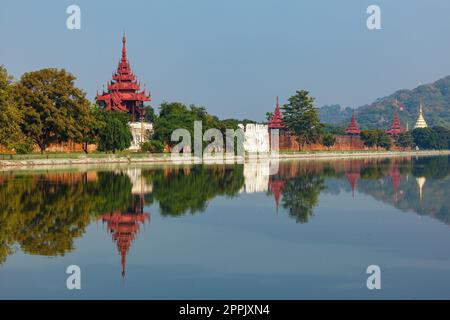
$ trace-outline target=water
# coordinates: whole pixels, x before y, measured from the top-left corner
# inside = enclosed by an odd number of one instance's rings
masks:
[[[0,174],[0,298],[77,299],[81,298],[134,299],[258,299],[426,298],[450,299],[450,192],[450,157],[440,157],[280,162],[278,174],[268,177],[268,164],[263,162],[238,165],[131,167],[115,165],[105,168],[84,167],[54,170],[5,171]],[[81,290],[67,290],[66,285],[66,267],[77,264],[81,269]],[[382,290],[368,290],[366,267],[377,264],[381,269]]]

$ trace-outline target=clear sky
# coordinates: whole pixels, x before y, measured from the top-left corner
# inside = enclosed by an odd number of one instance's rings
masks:
[[[308,89],[315,98],[318,106],[335,103],[353,107],[365,104],[401,88],[413,88],[420,83],[428,83],[450,74],[450,0],[369,0],[326,1],[322,0],[238,0],[217,1],[209,0],[130,0],[126,1],[82,0],[44,0],[38,1],[2,0],[0,10],[0,61],[17,79],[24,72],[47,67],[65,68],[78,78],[77,83],[93,99],[97,89],[109,80],[119,60],[122,34],[126,30],[129,59],[133,69],[141,81],[151,88],[153,97],[152,106],[157,106],[163,101],[179,101],[207,106],[210,112],[219,116],[263,120],[266,111],[273,111],[276,95],[283,102],[298,89]],[[381,6],[382,29],[370,31],[366,28],[367,8],[371,3]],[[66,7],[74,3],[81,7],[81,30],[67,30],[66,25]]]

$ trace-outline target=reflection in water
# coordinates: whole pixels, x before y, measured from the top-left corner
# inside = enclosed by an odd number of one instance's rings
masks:
[[[450,185],[450,166],[449,157],[406,158],[366,159],[280,162],[278,174],[269,176],[267,163],[252,163],[243,165],[183,166],[146,169],[142,168],[120,169],[109,171],[31,173],[13,173],[5,172],[0,175],[0,263],[4,262],[8,256],[19,249],[28,254],[48,256],[63,255],[73,250],[74,239],[83,235],[91,221],[102,221],[115,242],[121,257],[122,271],[124,276],[127,254],[141,227],[151,220],[148,205],[155,204],[162,216],[180,216],[205,211],[210,201],[219,195],[230,199],[245,193],[264,193],[274,198],[274,211],[287,214],[297,223],[307,223],[314,215],[314,209],[318,205],[321,193],[336,194],[350,191],[355,198],[360,192],[404,211],[413,211],[420,215],[428,215],[445,223],[450,223],[450,198],[448,192]]]
[[[107,224],[108,231],[112,236],[112,238],[116,243],[118,251],[121,257],[122,277],[125,277],[126,262],[126,258],[132,244],[140,230],[140,225],[145,225],[146,221],[150,222],[150,214],[144,212],[144,207],[143,196],[139,197],[133,196],[133,206],[127,213],[117,212],[118,211],[100,215],[98,219]]]

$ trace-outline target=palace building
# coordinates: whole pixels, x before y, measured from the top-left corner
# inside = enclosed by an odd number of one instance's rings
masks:
[[[399,117],[397,110],[395,110],[394,115],[394,119],[390,128],[391,129],[386,130],[386,134],[387,133],[393,136],[398,136],[402,131],[401,125]]]
[[[153,128],[152,124],[144,121],[145,111],[146,107],[143,103],[152,101],[150,92],[147,93],[144,84],[144,90],[141,90],[141,86],[132,70],[127,56],[126,41],[125,35],[123,35],[122,42],[122,54],[116,70],[112,75],[112,79],[108,82],[106,92],[105,88],[100,95],[97,91],[96,100],[97,104],[105,110],[112,110],[126,112],[131,115],[131,119],[130,127],[133,137],[130,150],[138,150],[143,142],[150,138]]]
[[[351,121],[345,132],[350,135],[358,135],[362,132],[361,131],[357,123],[356,118],[354,110],[352,116]]]
[[[116,71],[112,74],[112,80],[107,85],[107,91],[100,94],[97,93],[96,100],[98,104],[104,108],[104,110],[112,110],[128,112],[132,115],[133,122],[140,119],[144,114],[144,102],[151,101],[150,93],[147,94],[145,88],[142,92],[140,85],[131,69],[127,56],[126,45],[126,38],[124,34],[122,41],[122,55]]]

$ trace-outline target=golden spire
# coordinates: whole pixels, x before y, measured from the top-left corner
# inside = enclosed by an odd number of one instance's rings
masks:
[[[414,127],[414,129],[419,128],[427,128],[428,126],[424,118],[423,113],[423,105],[421,100],[419,107],[419,113],[418,118]]]

